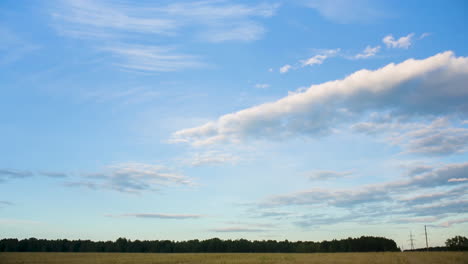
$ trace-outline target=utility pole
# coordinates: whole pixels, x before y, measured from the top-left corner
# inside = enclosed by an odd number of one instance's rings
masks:
[[[411,230],[410,232],[410,237],[409,241],[410,241],[411,250],[414,250],[414,240]]]
[[[424,227],[425,229],[425,233],[426,245],[426,249],[428,252],[428,243],[427,232],[426,225]]]

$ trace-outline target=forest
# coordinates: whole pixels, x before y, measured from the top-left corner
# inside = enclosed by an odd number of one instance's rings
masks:
[[[16,239],[4,239],[0,240],[0,252],[121,252],[144,253],[307,253],[330,252],[369,252],[392,251],[401,251],[393,240],[381,237],[363,236],[362,237],[318,242],[306,241],[297,241],[293,242],[286,240],[282,241],[270,240],[260,240],[250,241],[245,239],[229,240],[222,240],[218,238],[203,240],[174,241],[166,240],[131,240],[124,238],[119,238],[115,241],[68,240],[67,239],[49,240],[32,238],[20,240]]]

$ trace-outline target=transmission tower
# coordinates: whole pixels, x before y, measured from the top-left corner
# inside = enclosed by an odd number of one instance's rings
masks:
[[[411,250],[414,250],[414,240],[415,242],[414,235],[413,237],[411,230],[410,232],[410,239],[407,241],[410,241],[410,244]]]

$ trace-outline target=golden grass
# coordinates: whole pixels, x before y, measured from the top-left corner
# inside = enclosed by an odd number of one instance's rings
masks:
[[[237,254],[225,253],[226,254],[218,253],[208,254],[204,253],[192,254],[152,254],[148,253],[144,254],[124,253],[0,253],[0,264],[164,264],[198,264],[202,263],[213,264],[304,264],[322,264],[326,263],[339,264],[357,263],[366,264],[440,264],[444,263],[453,264],[468,264],[468,252],[416,252],[392,253],[325,253],[303,254],[260,254],[254,253],[250,254],[246,253]]]

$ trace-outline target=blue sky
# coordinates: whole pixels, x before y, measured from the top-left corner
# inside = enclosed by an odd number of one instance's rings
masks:
[[[0,233],[5,237],[75,238],[99,240],[115,239],[122,236],[132,239],[164,239],[223,238],[319,240],[367,235],[388,236],[407,249],[410,230],[416,235],[416,246],[423,247],[423,227],[427,224],[430,245],[441,245],[449,237],[468,234],[468,90],[467,3],[463,1],[250,1],[94,1],[78,0],[44,1],[4,1],[0,3],[0,191]]]

